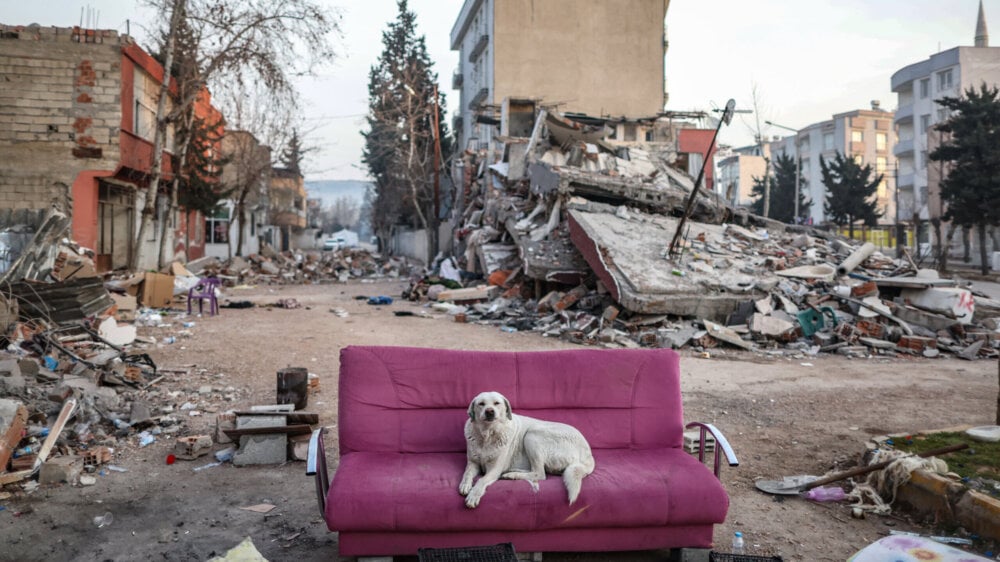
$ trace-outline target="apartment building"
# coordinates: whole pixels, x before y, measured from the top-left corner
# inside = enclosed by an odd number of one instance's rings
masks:
[[[893,128],[893,113],[882,110],[878,101],[873,101],[870,109],[860,109],[833,115],[831,119],[812,124],[799,130],[797,134],[783,137],[768,144],[772,155],[785,154],[794,158],[798,154],[801,160],[800,171],[805,183],[802,191],[812,202],[809,217],[814,224],[820,224],[826,220],[824,208],[827,194],[822,178],[820,159],[832,160],[838,151],[862,165],[871,165],[875,174],[883,174],[883,180],[877,188],[877,206],[882,215],[879,224],[894,224],[896,211],[894,185],[894,173],[896,162],[893,150],[897,139]]]
[[[747,207],[753,203],[752,191],[755,179],[764,177],[767,172],[767,164],[765,158],[770,154],[768,145],[764,145],[763,149],[757,144],[728,150],[724,154],[721,150],[716,157],[718,161],[718,179],[716,183],[716,192],[731,205]]]
[[[1000,86],[1000,47],[990,47],[984,10],[980,1],[973,46],[959,46],[932,55],[927,59],[902,68],[891,76],[891,87],[898,97],[895,125],[899,140],[894,150],[899,163],[900,215],[903,220],[920,222],[943,216],[944,210],[934,180],[941,172],[931,169],[939,164],[929,162],[928,155],[939,135],[932,127],[948,119],[949,111],[935,102],[942,97],[959,97],[970,88],[978,88],[984,83],[994,87]]]
[[[453,88],[459,91],[459,104],[453,127],[461,148],[488,146],[496,132],[492,124],[480,124],[477,119],[485,116],[495,122],[504,99],[532,99],[548,105],[558,104],[559,111],[582,113],[597,117],[653,117],[663,110],[666,101],[664,67],[664,58],[667,48],[665,18],[670,0],[544,0],[465,0],[451,32],[451,48],[460,52],[459,66],[453,74]]]
[[[0,25],[0,69],[4,85],[0,90],[0,209],[21,210],[44,209],[54,204],[72,215],[72,237],[83,246],[94,249],[100,271],[126,266],[133,252],[139,252],[141,269],[157,266],[161,221],[168,221],[167,242],[171,257],[181,255],[192,260],[204,255],[203,220],[199,213],[182,210],[170,217],[165,204],[158,205],[152,230],[137,248],[135,239],[154,160],[153,141],[156,108],[164,68],[129,37],[112,30]],[[212,105],[207,89],[195,100],[195,114],[210,123],[221,123],[221,115]],[[167,150],[156,156],[162,161],[161,195],[174,177],[169,149],[172,145],[172,127],[168,132]]]

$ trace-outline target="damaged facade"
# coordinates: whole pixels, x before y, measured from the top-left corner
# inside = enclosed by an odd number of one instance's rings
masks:
[[[0,100],[0,145],[6,157],[0,163],[0,191],[5,209],[42,208],[55,204],[72,215],[74,240],[95,250],[97,266],[103,271],[125,266],[131,253],[140,251],[141,267],[155,266],[159,243],[160,221],[167,220],[170,253],[192,259],[204,254],[203,220],[193,211],[167,216],[167,204],[159,205],[150,239],[137,249],[134,238],[150,177],[156,102],[163,71],[161,65],[132,41],[112,30],[5,25],[2,29],[0,59],[6,81]],[[222,116],[213,108],[207,90],[196,100],[196,115],[211,122],[220,122]],[[174,173],[169,151],[172,130],[163,155],[163,189]]]

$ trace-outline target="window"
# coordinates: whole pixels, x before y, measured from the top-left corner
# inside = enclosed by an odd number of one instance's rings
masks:
[[[834,150],[834,137],[833,133],[823,133],[823,150]]]
[[[206,243],[216,243],[227,244],[229,241],[229,233],[230,211],[227,207],[223,207],[206,216],[205,225]]]
[[[886,150],[887,146],[887,133],[876,133],[876,149],[882,151]]]
[[[864,166],[864,158],[862,154],[853,154],[853,159],[856,164],[860,166]]]
[[[930,94],[930,78],[925,78],[920,80],[919,87],[919,97],[922,99],[926,99]]]
[[[887,183],[884,178],[879,184],[877,188],[877,199],[884,199],[887,195]]]
[[[887,158],[879,155],[876,159],[876,173],[884,173],[887,168]]]
[[[925,150],[920,152],[920,161],[916,163],[918,168],[922,166],[927,166],[927,165],[929,161],[928,155],[928,151]]]
[[[951,69],[948,69],[937,73],[938,83],[938,91],[946,90],[952,88],[953,84],[953,74]]]
[[[854,142],[862,142],[863,140],[863,132],[859,130],[852,130],[851,135],[851,141]]]
[[[631,142],[636,141],[636,137],[637,131],[636,124],[632,123],[626,123],[624,126],[623,140],[626,142]]]
[[[931,115],[927,114],[920,117],[920,132],[926,132],[930,126],[930,116]]]
[[[950,114],[948,108],[939,108],[937,111],[937,122],[942,123],[946,121],[950,118]]]

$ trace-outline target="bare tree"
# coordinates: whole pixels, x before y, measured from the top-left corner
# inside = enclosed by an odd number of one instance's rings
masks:
[[[286,111],[294,111],[296,95],[292,82],[293,76],[311,73],[318,65],[332,60],[334,53],[330,40],[339,34],[339,13],[310,0],[147,0],[170,24],[163,34],[165,48],[164,67],[173,71],[174,47],[182,31],[190,41],[186,57],[191,61],[190,87],[181,88],[182,92],[169,115],[165,109],[169,72],[165,72],[157,114],[157,141],[165,137],[166,124],[184,117],[190,119],[190,108],[206,86],[219,93],[248,83],[272,93],[275,103],[286,103]],[[137,238],[136,250],[130,264],[134,270],[139,262],[139,249],[154,214],[161,173],[158,163],[163,141],[154,147],[154,166]],[[176,209],[177,197],[173,193],[171,203]]]
[[[225,113],[230,116],[229,130],[240,139],[225,143],[229,152],[231,172],[225,175],[226,186],[232,190],[237,224],[237,243],[235,255],[242,255],[248,206],[259,201],[259,193],[266,191],[275,156],[282,154],[290,137],[290,132],[294,129],[293,114],[287,110],[292,105],[287,101],[276,99],[264,88],[246,85],[228,91],[218,100]]]

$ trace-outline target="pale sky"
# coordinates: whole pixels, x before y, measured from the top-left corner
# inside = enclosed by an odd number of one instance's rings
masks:
[[[833,114],[868,107],[873,99],[880,100],[884,109],[893,110],[897,101],[889,86],[891,75],[902,67],[926,59],[931,53],[972,44],[979,0],[672,0],[666,19],[670,47],[666,59],[668,110],[710,110],[735,97],[738,108],[752,108],[751,91],[757,87],[761,117],[796,129],[830,118]],[[344,36],[338,42],[342,56],[322,70],[319,77],[300,80],[309,143],[318,147],[306,163],[306,180],[367,178],[360,160],[369,69],[381,51],[381,33],[396,14],[395,0],[318,0],[342,11]],[[125,21],[130,18],[132,34],[145,45],[150,14],[132,0],[55,0],[24,2],[4,0],[0,6],[0,24],[78,25],[82,6],[100,11],[99,27],[125,31]],[[417,15],[418,31],[424,35],[450,109],[457,104],[457,92],[450,90],[450,76],[457,63],[457,53],[449,50],[449,33],[462,4],[461,0],[410,0],[410,7]],[[720,142],[737,146],[752,143],[754,116],[742,115],[720,133]],[[983,0],[988,24],[994,35],[991,45],[1000,46],[1000,0]],[[764,127],[765,135],[785,134],[783,130]]]

